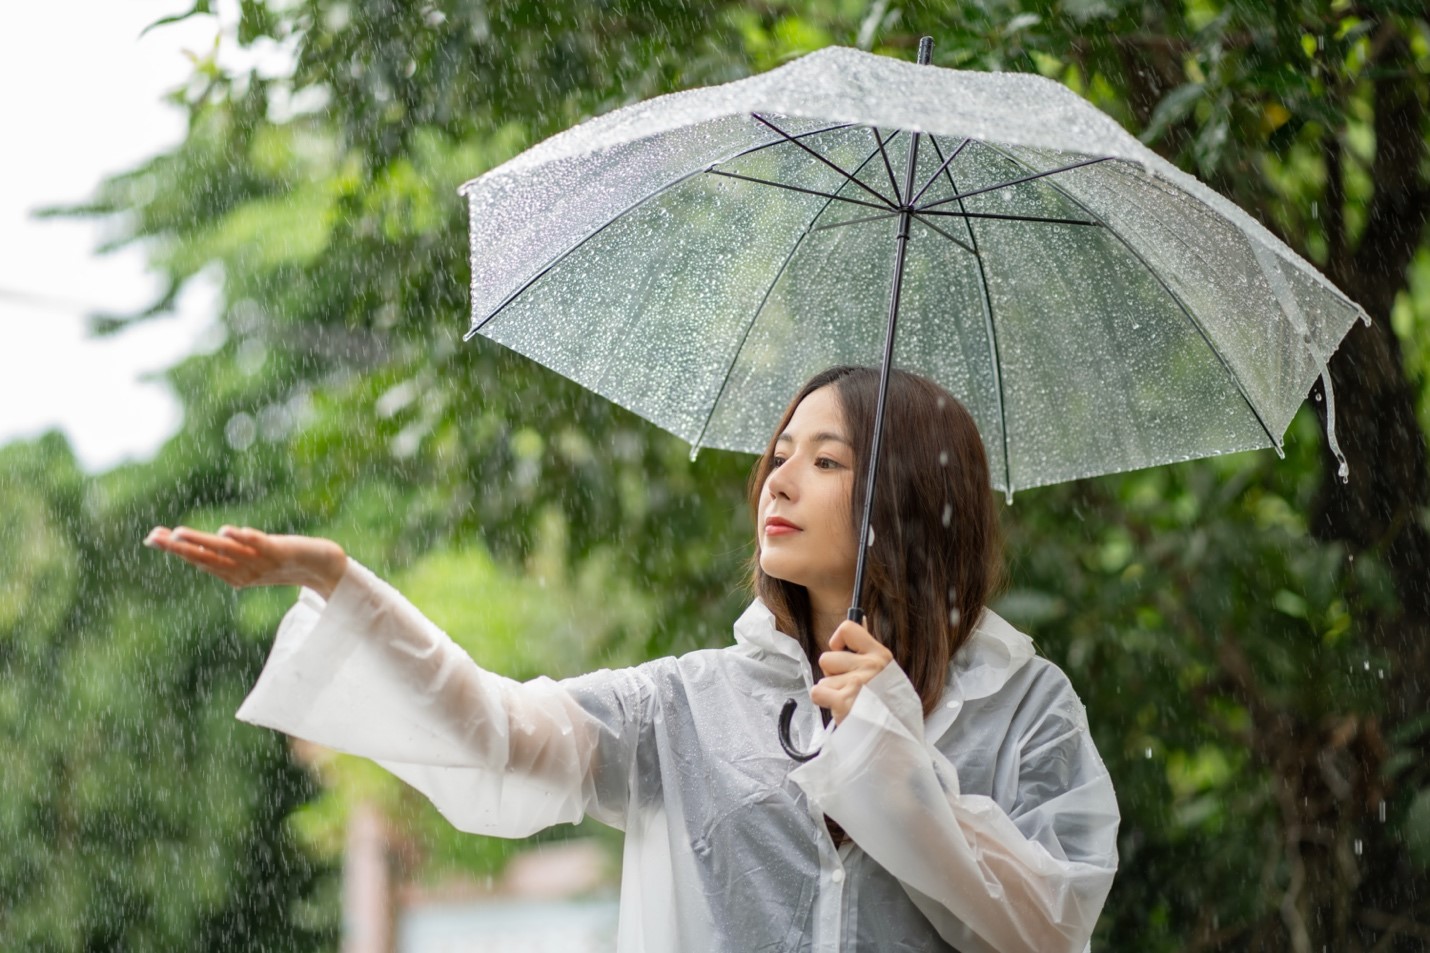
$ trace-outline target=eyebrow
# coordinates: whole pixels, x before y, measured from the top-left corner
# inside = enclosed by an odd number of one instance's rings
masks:
[[[811,443],[837,442],[852,448],[852,443],[846,438],[839,434],[831,432],[818,432],[811,437]],[[785,432],[778,437],[776,443],[791,442],[795,439],[789,432]]]

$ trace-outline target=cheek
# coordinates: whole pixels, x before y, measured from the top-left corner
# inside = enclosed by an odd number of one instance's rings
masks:
[[[845,481],[843,486],[833,488],[824,501],[823,509],[825,518],[826,534],[831,544],[836,545],[842,550],[852,548],[857,529],[850,507],[851,481]]]

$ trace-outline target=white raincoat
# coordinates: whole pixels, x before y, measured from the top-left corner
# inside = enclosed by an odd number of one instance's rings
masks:
[[[329,601],[306,589],[282,623],[268,663],[237,717],[375,760],[426,794],[454,825],[469,832],[516,837],[588,815],[626,831],[618,945],[622,953],[801,951],[1083,951],[1114,877],[1119,816],[1112,785],[1089,734],[1083,707],[1061,670],[1034,655],[1031,641],[989,610],[954,662],[944,697],[927,720],[911,683],[893,662],[863,688],[842,726],[826,730],[808,696],[812,672],[797,641],[775,630],[773,614],[757,599],[735,624],[736,645],[557,682],[542,678],[523,684],[485,671],[396,591],[353,560]],[[798,767],[780,749],[775,727],[780,706],[791,696],[802,703],[792,732],[798,746],[824,745],[818,757]],[[827,813],[852,840],[837,850],[823,822]]]

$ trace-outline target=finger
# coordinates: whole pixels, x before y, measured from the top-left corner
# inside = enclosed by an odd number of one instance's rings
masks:
[[[258,554],[251,546],[225,536],[207,533],[185,527],[179,527],[170,534],[170,538],[206,548],[215,552],[239,558],[250,558]]]
[[[846,675],[823,679],[811,689],[811,701],[820,707],[829,709],[837,722],[841,722],[851,708],[861,686],[858,681],[850,681]]]
[[[259,549],[268,544],[269,536],[264,532],[248,527],[235,527],[228,524],[219,529],[219,536],[235,540],[254,549]]]
[[[876,660],[847,651],[830,651],[821,654],[818,659],[818,663],[821,670],[827,676],[840,675],[876,665]]]
[[[195,566],[210,572],[231,571],[238,569],[238,563],[232,558],[186,541],[182,539],[176,539],[171,536],[166,539],[157,541],[159,548],[176,555]]]
[[[837,629],[830,641],[830,649],[839,648],[862,654],[888,655],[888,651],[864,626],[850,620],[844,620]]]

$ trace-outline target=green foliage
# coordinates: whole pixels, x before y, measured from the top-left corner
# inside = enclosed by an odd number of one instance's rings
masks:
[[[0,620],[0,734],[1,838],[9,847],[0,860],[0,945],[8,949],[173,948],[271,945],[301,950],[329,943],[336,925],[330,911],[311,916],[292,902],[319,884],[328,871],[283,830],[282,818],[314,792],[310,780],[287,761],[281,740],[236,730],[230,716],[243,681],[255,675],[262,651],[229,635],[233,600],[141,555],[134,542],[149,514],[105,492],[130,474],[86,480],[61,440],[53,437],[0,449],[1,578],[6,579],[4,615]],[[272,890],[242,894],[233,885],[264,879]]]
[[[1415,196],[1430,177],[1424,142],[1430,29],[1419,4],[971,0],[961,4],[814,0],[696,5],[669,0],[533,3],[243,2],[236,41],[294,40],[298,56],[290,76],[229,75],[208,57],[174,98],[191,120],[182,145],[105,184],[83,213],[124,215],[124,241],[145,242],[169,284],[155,314],[198,272],[222,274],[222,345],[169,371],[186,411],[184,430],[151,462],[85,478],[57,438],[0,449],[0,788],[0,948],[305,948],[332,944],[337,920],[331,870],[345,816],[359,800],[375,800],[397,819],[424,878],[498,869],[508,846],[453,834],[418,797],[354,758],[295,765],[283,740],[231,720],[291,595],[230,592],[136,547],[150,525],[238,523],[331,536],[398,585],[494,670],[562,674],[723,642],[739,609],[750,530],[742,496],[748,459],[710,452],[691,465],[685,445],[483,339],[460,345],[467,307],[466,230],[457,185],[582,117],[673,88],[732,79],[833,42],[909,57],[920,33],[933,33],[940,65],[1036,71],[1069,84],[1286,237],[1396,331],[1386,355],[1359,372],[1412,393],[1422,429],[1430,424],[1430,262]],[[1417,559],[1382,522],[1369,543],[1325,529],[1326,482],[1315,414],[1294,421],[1285,462],[1264,454],[1206,461],[1028,492],[1006,513],[1014,585],[999,604],[1079,686],[1123,804],[1122,869],[1099,932],[1111,949],[1395,949],[1394,917],[1424,918],[1429,724],[1424,718],[1425,619],[1411,606]],[[1395,532],[1430,520],[1371,475],[1357,478]],[[1421,433],[1374,449],[1385,466],[1423,454]],[[99,329],[116,332],[144,315],[105,317]]]

